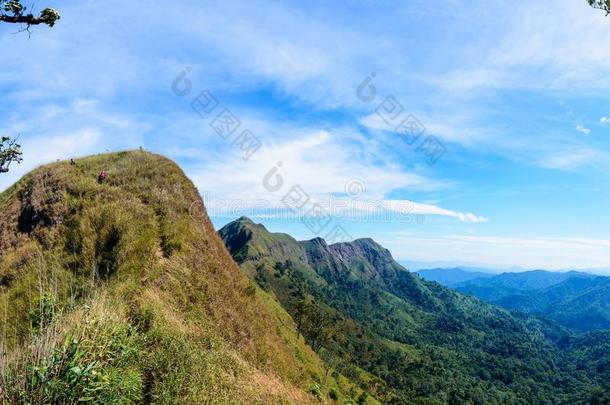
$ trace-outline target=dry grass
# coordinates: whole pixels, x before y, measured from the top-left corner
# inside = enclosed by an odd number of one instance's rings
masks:
[[[47,364],[66,339],[76,340],[83,355],[74,360],[82,369],[93,362],[95,372],[84,385],[75,385],[73,395],[89,395],[94,402],[103,397],[105,401],[172,403],[301,403],[319,402],[309,392],[310,385],[320,382],[325,372],[323,363],[309,347],[297,339],[291,318],[273,299],[259,289],[254,295],[246,293],[248,283],[224,247],[205,212],[197,211],[195,218],[190,215],[191,204],[202,205],[198,192],[174,163],[162,157],[144,152],[125,152],[80,159],[76,167],[60,162],[39,168],[0,196],[0,312],[3,316],[2,360],[0,366],[4,401],[40,399],[44,390],[28,381],[35,367]],[[98,185],[95,178],[102,167],[109,171],[107,184]],[[336,381],[330,378],[323,390],[339,389]],[[37,329],[32,324],[34,318],[39,319]]]

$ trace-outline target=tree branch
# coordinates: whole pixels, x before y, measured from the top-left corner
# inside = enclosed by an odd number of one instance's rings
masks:
[[[607,17],[610,13],[610,0],[588,0],[589,5],[593,7],[594,8],[602,10],[606,12]]]
[[[32,14],[11,16],[5,15],[0,14],[0,22],[15,23],[24,23],[30,25],[48,24],[49,26],[53,26],[55,20],[50,17],[37,17]]]

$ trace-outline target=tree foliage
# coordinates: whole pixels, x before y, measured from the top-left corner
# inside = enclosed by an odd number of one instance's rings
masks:
[[[60,17],[60,15],[58,11],[52,8],[46,8],[41,11],[40,14],[36,15],[31,12],[21,3],[21,0],[0,0],[0,22],[26,24],[26,29],[33,25],[45,24],[52,28]]]
[[[21,145],[17,143],[17,139],[14,139],[7,136],[3,136],[0,140],[0,173],[5,173],[9,171],[9,166],[13,163],[21,163],[22,157]]]
[[[387,404],[573,404],[607,404],[610,376],[610,333],[575,334],[549,321],[517,313],[510,313],[417,277],[395,262],[388,251],[370,239],[328,246],[314,241],[298,242],[287,235],[270,233],[263,227],[243,218],[223,227],[219,233],[245,273],[265,282],[265,289],[273,294],[293,317],[298,334],[327,362],[327,374],[332,369],[355,382],[373,398]],[[366,395],[354,395],[352,403],[367,403]]]
[[[47,25],[52,28],[60,17],[59,12],[52,8],[45,8],[37,15],[28,10],[28,8],[21,3],[21,0],[0,0],[0,22],[21,24],[25,24],[24,30],[29,32],[29,27],[33,25]],[[21,163],[22,159],[21,147],[16,140],[7,136],[3,136],[0,140],[0,173],[7,173],[12,162]]]
[[[589,4],[590,5],[595,8],[600,9],[606,12],[606,15],[610,14],[610,0],[587,0]]]

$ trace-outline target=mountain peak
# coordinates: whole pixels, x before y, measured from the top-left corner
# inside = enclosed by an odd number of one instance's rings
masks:
[[[104,154],[77,159],[75,165],[67,161],[53,163],[34,170],[0,195],[0,312],[5,314],[4,324],[7,332],[1,343],[11,360],[2,364],[18,380],[0,379],[0,396],[3,403],[29,402],[78,403],[79,395],[95,397],[95,402],[131,403],[163,401],[173,403],[211,403],[210,392],[220,392],[233,403],[254,403],[263,398],[273,403],[311,403],[315,400],[308,390],[315,380],[311,376],[323,375],[322,361],[293,334],[289,315],[260,290],[248,294],[249,282],[229,255],[209,220],[197,189],[174,162],[161,156],[141,151]],[[68,356],[64,342],[68,338],[78,346],[73,353],[83,353],[83,357],[62,357],[76,369],[91,370],[91,385],[80,385],[69,392],[46,391],[39,397],[22,397],[29,379],[21,370],[34,370],[44,364],[48,387],[68,387],[71,373],[57,373],[46,366],[57,353]],[[254,228],[249,220],[241,218],[242,230]],[[45,302],[52,308],[45,312],[34,312]],[[100,170],[107,171],[107,179],[98,183]],[[107,385],[120,399],[112,402]],[[45,346],[32,344],[45,335]],[[174,382],[179,382],[180,390],[174,390]]]
[[[255,224],[249,217],[245,216],[242,216],[233,221],[234,222],[250,224]]]
[[[328,245],[326,241],[326,240],[321,237],[316,237],[308,241],[309,242],[315,245],[324,246],[322,247],[327,247]]]
[[[373,239],[369,237],[365,238],[360,238],[353,241],[352,243],[362,246],[366,246],[371,247],[377,249],[385,249],[384,247]]]

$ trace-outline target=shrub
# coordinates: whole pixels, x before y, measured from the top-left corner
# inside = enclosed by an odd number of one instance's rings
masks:
[[[336,401],[338,400],[338,396],[337,391],[333,388],[331,388],[328,395],[331,400]]]
[[[38,333],[52,322],[55,317],[57,309],[57,304],[55,296],[50,293],[45,293],[40,296],[39,304],[38,307],[29,313],[30,321],[34,333]]]
[[[321,396],[322,394],[320,385],[316,383],[315,383],[311,385],[309,390],[311,394],[317,398],[317,399],[321,399]]]
[[[247,296],[254,296],[256,293],[256,288],[255,286],[251,281],[247,287],[246,286],[245,292]]]

